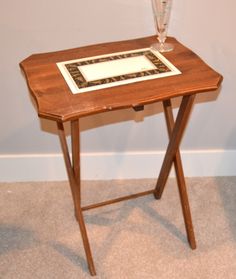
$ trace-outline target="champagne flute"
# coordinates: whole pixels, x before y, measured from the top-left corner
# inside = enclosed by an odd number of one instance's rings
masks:
[[[167,35],[168,26],[170,17],[172,2],[172,0],[152,0],[152,5],[153,13],[155,21],[157,32],[158,37],[157,38],[159,42],[152,45],[151,46],[154,50],[158,50],[160,52],[167,52],[173,50],[173,45],[168,43],[165,43]]]

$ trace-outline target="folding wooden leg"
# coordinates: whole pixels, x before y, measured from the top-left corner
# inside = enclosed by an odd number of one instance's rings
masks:
[[[89,242],[83,216],[82,214],[80,196],[80,186],[79,163],[80,154],[79,145],[79,124],[77,119],[71,123],[72,132],[72,136],[73,168],[72,166],[69,153],[65,135],[63,123],[57,122],[59,136],[63,153],[68,176],[72,194],[74,202],[76,218],[77,218],[80,228],[82,238],[86,256],[90,273],[92,276],[96,275],[95,269],[92,256]],[[75,171],[78,172],[78,174],[75,174]],[[77,143],[77,148],[76,146]]]
[[[171,168],[173,162],[181,140],[184,131],[189,117],[194,100],[195,95],[187,95],[189,96],[184,96],[181,103],[175,124],[172,131],[170,139],[164,159],[160,172],[155,189],[154,194],[154,195],[156,199],[160,199],[162,195],[164,188],[170,172]]]
[[[179,149],[178,148],[176,154],[174,158],[174,163],[176,175],[177,182],[179,191],[182,209],[185,223],[185,226],[187,234],[189,244],[192,249],[196,249],[196,244],[193,227],[190,209],[187,192],[185,181],[183,168],[182,166],[181,157]],[[174,124],[174,119],[172,110],[171,101],[167,100],[163,102],[164,110],[169,137],[170,139]]]
[[[81,204],[81,199],[80,180],[80,139],[79,124],[79,120],[73,120],[75,121],[71,121],[71,137],[72,155],[72,159],[74,176],[77,184],[78,185],[77,190],[77,198],[80,204]]]

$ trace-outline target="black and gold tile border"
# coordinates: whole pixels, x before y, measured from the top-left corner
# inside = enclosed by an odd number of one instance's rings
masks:
[[[93,59],[66,64],[65,65],[69,73],[79,89],[86,88],[93,86],[102,85],[126,80],[136,78],[154,75],[158,74],[163,73],[171,72],[171,70],[157,57],[149,50],[145,50],[147,51],[143,51],[131,53],[127,53]],[[156,69],[145,71],[134,73],[126,74],[98,80],[91,81],[87,82],[80,71],[78,67],[81,66],[94,64],[104,62],[121,59],[135,57],[139,56],[143,56],[143,55],[147,57],[156,67]]]

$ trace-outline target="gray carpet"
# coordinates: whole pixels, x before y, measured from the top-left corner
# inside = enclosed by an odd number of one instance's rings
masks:
[[[156,278],[160,279],[229,278],[236,278],[236,177],[223,177],[219,178],[195,178],[187,179],[188,189],[197,244],[197,250],[191,250],[187,244],[185,231],[176,183],[174,179],[170,179],[161,200],[157,201],[151,195],[85,212],[85,219],[97,273],[95,278],[108,279],[123,279]],[[91,278],[88,272],[78,225],[74,218],[71,195],[67,182],[47,182],[43,183],[0,183],[0,279],[7,279],[71,279]],[[155,184],[155,180],[127,180],[125,181],[111,181],[83,182],[83,199],[86,204],[129,193],[152,189]]]

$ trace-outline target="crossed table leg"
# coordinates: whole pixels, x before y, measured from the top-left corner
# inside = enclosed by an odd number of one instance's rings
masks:
[[[74,203],[76,218],[79,224],[84,247],[90,273],[93,277],[96,273],[94,265],[83,216],[82,211],[121,201],[130,199],[153,193],[157,200],[161,198],[173,162],[174,163],[182,208],[188,239],[190,245],[193,250],[196,246],[188,199],[184,177],[180,154],[179,149],[179,145],[189,117],[194,100],[195,94],[183,97],[175,123],[173,116],[170,100],[163,101],[165,115],[169,137],[170,139],[155,189],[115,199],[88,206],[84,207],[81,206],[80,179],[80,156],[79,133],[79,119],[71,121],[72,156],[72,163],[71,161],[68,148],[63,124],[59,122],[57,123],[59,136],[63,153],[68,176]]]
[[[73,167],[71,162],[68,148],[65,135],[63,124],[58,122],[58,131],[62,149],[63,151],[64,159],[66,167],[70,185],[74,203],[75,211],[75,215],[79,225],[82,238],[85,252],[87,260],[90,273],[93,277],[96,273],[89,243],[87,233],[81,208],[80,180],[80,163],[79,156],[80,158],[79,141],[79,129],[78,120],[71,122],[71,126],[72,134],[71,133],[72,141],[72,153]]]
[[[154,196],[158,199],[162,198],[161,197],[172,165],[172,161],[174,164],[181,202],[182,209],[184,218],[187,235],[189,243],[192,249],[196,249],[196,243],[193,228],[191,215],[184,175],[181,159],[180,152],[178,147],[180,142],[186,125],[188,120],[192,105],[194,100],[194,96],[190,96],[188,99],[184,97],[178,115],[175,126],[171,104],[171,100],[167,100],[163,102],[165,115],[170,142],[169,143],[166,154],[155,189]]]

